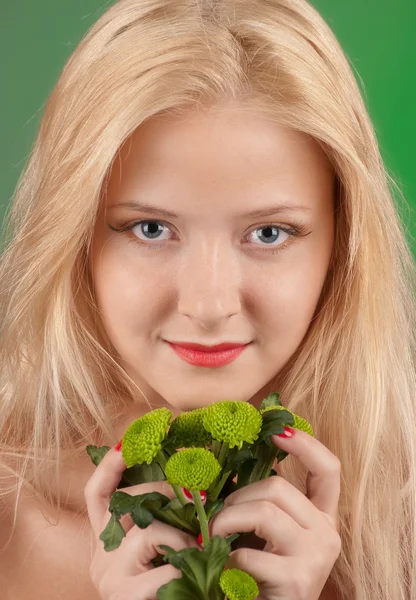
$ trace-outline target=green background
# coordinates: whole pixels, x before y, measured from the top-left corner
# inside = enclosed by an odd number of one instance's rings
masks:
[[[364,98],[374,125],[387,170],[403,191],[410,208],[401,215],[405,224],[409,243],[416,258],[416,178],[414,141],[416,137],[416,49],[414,34],[416,19],[416,0],[313,0],[312,4],[317,8],[333,30],[354,67],[364,93]],[[66,61],[87,30],[112,3],[95,0],[0,0],[0,71],[2,92],[0,96],[1,109],[0,164],[0,223],[12,198],[16,184],[30,152],[46,100],[53,88]]]

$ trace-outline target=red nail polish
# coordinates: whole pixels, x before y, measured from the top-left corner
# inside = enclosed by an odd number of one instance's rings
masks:
[[[198,544],[202,545],[201,546],[203,545],[202,534],[201,532],[198,536],[197,540]]]
[[[122,447],[122,440],[120,440],[120,442],[115,446],[115,450],[120,451],[121,451]]]
[[[185,496],[189,499],[192,500],[193,498],[192,493],[188,490],[186,488],[182,488]],[[204,502],[206,499],[206,491],[202,491],[201,489],[200,494],[201,500]]]
[[[294,429],[290,428],[285,426],[284,428],[285,432],[284,433],[276,434],[280,437],[286,437],[284,438],[292,437],[294,433]]]

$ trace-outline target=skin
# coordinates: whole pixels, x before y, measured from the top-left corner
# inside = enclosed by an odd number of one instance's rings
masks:
[[[152,406],[167,406],[175,414],[225,399],[248,401],[257,406],[270,391],[278,391],[278,375],[300,345],[313,319],[330,263],[334,237],[334,172],[316,141],[305,135],[229,107],[218,113],[192,113],[185,121],[166,116],[148,121],[137,129],[115,161],[95,228],[91,267],[97,300],[104,327],[125,368]],[[245,570],[258,581],[262,600],[336,599],[333,590],[323,589],[340,551],[338,505],[340,490],[340,461],[318,440],[299,430],[291,440],[273,436],[273,442],[298,458],[308,469],[306,496],[280,476],[252,484],[228,496],[225,507],[210,523],[210,534],[226,536],[239,532],[253,532],[267,543],[262,551],[248,547],[233,552],[228,566]],[[84,490],[89,517],[97,543],[91,569],[92,581],[105,600],[122,591],[124,598],[156,598],[159,586],[182,574],[169,564],[153,570],[150,560],[156,556],[156,546],[162,542],[177,549],[196,545],[196,539],[165,524],[154,523],[144,531],[135,527],[127,514],[122,520],[127,542],[108,554],[98,538],[109,520],[108,499],[116,488],[125,467],[119,452],[112,449],[93,473]],[[252,342],[234,362],[218,368],[192,366],[179,358],[165,342],[185,340],[209,345],[229,341]],[[256,219],[243,216],[247,211],[280,204],[304,206],[306,210],[280,211]],[[120,206],[136,200],[177,212],[178,218],[162,216],[157,210],[147,213]],[[123,489],[134,496],[154,489],[173,497],[171,486],[161,482]],[[300,220],[304,225],[300,236],[291,238],[284,229],[297,227]],[[149,235],[148,222],[152,219],[156,240]],[[118,231],[135,222],[134,229]],[[269,226],[283,229],[265,231]]]
[[[334,232],[333,209],[333,171],[318,144],[310,137],[275,124],[259,116],[246,115],[230,104],[216,113],[198,111],[183,119],[166,116],[150,120],[139,127],[124,146],[114,164],[94,232],[91,266],[99,310],[107,334],[120,356],[120,361],[153,407],[165,406],[178,412],[204,406],[223,399],[237,399],[258,405],[270,391],[276,391],[276,377],[302,342],[315,312],[330,261]],[[165,341],[190,341],[210,345],[227,341],[252,342],[235,361],[219,368],[193,366],[179,358]],[[285,211],[255,218],[243,216],[248,211],[282,203],[305,206],[307,210]],[[144,202],[176,212],[179,218],[162,217],[157,210],[147,213],[122,207],[123,202]],[[280,228],[291,228],[298,220],[304,223],[303,235],[292,238]],[[148,222],[123,233],[114,231],[141,220]],[[143,397],[138,393],[137,402],[143,406]],[[148,232],[156,232],[156,240]]]
[[[95,225],[90,263],[98,306],[106,334],[119,355],[120,362],[141,390],[115,427],[121,439],[128,424],[149,410],[144,398],[154,407],[167,406],[174,415],[224,399],[248,401],[257,406],[268,393],[279,390],[278,376],[303,341],[314,316],[329,267],[334,239],[334,172],[319,145],[307,135],[284,128],[260,117],[241,113],[236,106],[228,106],[216,113],[198,111],[181,120],[168,115],[147,121],[135,131],[115,160]],[[296,456],[309,469],[306,496],[279,476],[245,487],[227,499],[227,505],[211,523],[211,533],[223,535],[252,530],[268,542],[263,552],[252,549],[236,550],[230,564],[250,572],[261,585],[261,599],[307,598],[317,600],[340,551],[337,507],[339,496],[339,460],[316,439],[298,430],[292,440],[274,439],[275,444]],[[181,574],[169,565],[150,570],[156,544],[165,543],[179,549],[196,541],[165,524],[152,524],[145,532],[134,527],[128,515],[121,520],[127,537],[118,550],[106,554],[99,536],[109,520],[108,499],[116,488],[125,467],[120,454],[112,449],[97,468],[85,457],[64,465],[60,488],[65,507],[75,516],[87,512],[96,549],[90,574],[102,598],[111,598],[114,591],[124,590],[126,598],[156,598],[157,587]],[[194,367],[180,359],[164,340],[187,340],[209,345],[227,341],[252,342],[234,362],[219,368]],[[122,202],[143,201],[178,213],[178,219],[121,207]],[[255,218],[243,216],[248,211],[282,203],[306,207],[305,211],[286,210]],[[132,495],[156,490],[173,497],[172,490],[165,482],[123,489]],[[159,239],[151,239],[146,232],[150,221],[159,223]],[[300,236],[291,238],[283,229],[295,227],[300,220],[304,226]],[[125,233],[113,231],[142,220],[148,222]],[[303,589],[299,589],[299,571],[302,575]]]
[[[330,262],[334,236],[333,199],[334,172],[320,146],[309,136],[277,125],[261,117],[239,111],[238,106],[225,105],[215,113],[201,110],[181,119],[165,116],[149,120],[140,126],[121,149],[113,165],[94,228],[90,264],[99,310],[105,331],[119,355],[120,362],[142,391],[114,425],[120,440],[129,424],[149,410],[145,398],[153,408],[167,406],[174,415],[224,399],[249,401],[256,406],[272,391],[279,391],[278,375],[301,343],[314,316]],[[252,342],[235,361],[219,368],[195,367],[179,358],[164,340],[188,340],[210,345],[227,341]],[[62,461],[60,489],[63,506],[74,513],[85,514],[84,488],[95,468],[86,454],[80,459],[71,454]],[[120,204],[134,200],[169,209],[181,216],[175,219],[124,208]],[[304,206],[306,211],[285,211],[258,218],[243,217],[248,211],[282,203]],[[148,239],[146,225],[122,234],[109,228],[122,228],[140,220],[157,220],[159,240]],[[304,223],[302,236],[292,238],[282,228],[292,228],[298,220]],[[102,445],[112,445],[112,440],[103,439]]]

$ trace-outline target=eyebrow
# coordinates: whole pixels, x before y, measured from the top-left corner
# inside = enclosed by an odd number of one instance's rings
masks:
[[[242,217],[252,218],[263,217],[283,212],[308,211],[312,211],[311,207],[289,204],[281,204],[279,205],[271,205],[242,214]],[[145,213],[152,214],[156,213],[171,218],[179,218],[179,215],[164,208],[159,207],[134,201],[115,204],[108,209],[123,207],[132,210],[138,210]]]

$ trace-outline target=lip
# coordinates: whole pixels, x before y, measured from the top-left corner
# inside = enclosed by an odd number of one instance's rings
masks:
[[[208,367],[220,367],[236,360],[249,344],[235,346],[232,348],[213,351],[200,350],[186,346],[169,342],[168,343],[170,346],[181,359],[195,366]]]
[[[236,343],[228,342],[217,345],[210,346],[197,344],[198,343],[176,342],[168,342],[171,344],[182,347],[203,352],[214,352],[234,349],[243,347],[247,345],[246,343],[240,344],[242,343]]]

